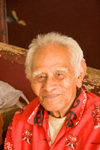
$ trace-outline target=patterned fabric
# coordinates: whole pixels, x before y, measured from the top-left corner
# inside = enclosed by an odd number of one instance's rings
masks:
[[[38,97],[27,106],[25,107],[23,111],[18,111],[14,116],[12,124],[8,130],[5,142],[5,146],[4,150],[59,150],[57,149],[64,150],[100,150],[100,98],[93,94],[89,92],[85,92],[82,88],[79,93],[77,98],[76,98],[74,103],[68,114],[64,124],[63,125],[55,140],[53,144],[51,144],[50,132],[49,129],[48,116],[48,112],[39,104]]]

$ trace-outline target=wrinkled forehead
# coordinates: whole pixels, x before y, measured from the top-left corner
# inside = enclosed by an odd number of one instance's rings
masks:
[[[41,56],[41,52],[43,54],[49,54],[50,56],[50,52],[52,54],[53,53],[54,55],[54,52],[56,56],[58,53],[64,53],[64,55],[67,55],[67,53],[70,53],[70,48],[66,45],[64,45],[56,43],[50,43],[49,45],[49,43],[45,45],[39,47],[35,50],[34,55],[35,56],[40,54]]]
[[[70,56],[69,49],[67,47],[60,45],[56,44],[55,46],[55,44],[51,44],[44,47],[39,48],[41,49],[36,49],[38,50],[34,53],[32,65],[34,66],[32,67],[40,66],[45,64],[49,65],[47,66],[54,64],[61,63],[65,64],[66,63],[68,64],[70,61]]]

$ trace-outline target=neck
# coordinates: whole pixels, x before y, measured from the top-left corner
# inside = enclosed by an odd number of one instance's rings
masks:
[[[70,109],[73,103],[71,103],[71,104],[67,106],[67,107],[62,109],[61,111],[51,111],[50,114],[51,115],[55,117],[56,118],[61,118],[66,116]]]

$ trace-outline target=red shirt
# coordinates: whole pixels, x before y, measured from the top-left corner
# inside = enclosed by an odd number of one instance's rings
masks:
[[[67,117],[65,122],[57,136],[53,144],[51,145],[50,133],[49,128],[48,117],[48,113],[39,103],[38,97],[34,100],[22,110],[18,111],[15,115],[13,119],[12,124],[8,129],[7,135],[5,141],[5,146],[4,150],[100,150],[100,98],[97,96],[89,92],[85,92],[82,88],[78,91],[78,95],[74,102],[74,103],[67,115]]]

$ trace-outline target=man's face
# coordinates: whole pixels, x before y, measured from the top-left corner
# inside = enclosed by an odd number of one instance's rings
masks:
[[[31,82],[32,88],[34,92],[39,98],[40,104],[47,110],[51,112],[54,112],[59,111],[57,112],[66,111],[71,106],[75,98],[76,94],[76,90],[77,80],[75,77],[75,75],[74,70],[70,64],[70,55],[68,51],[64,46],[58,45],[47,45],[36,52],[33,58],[33,65],[32,70],[33,72]]]

